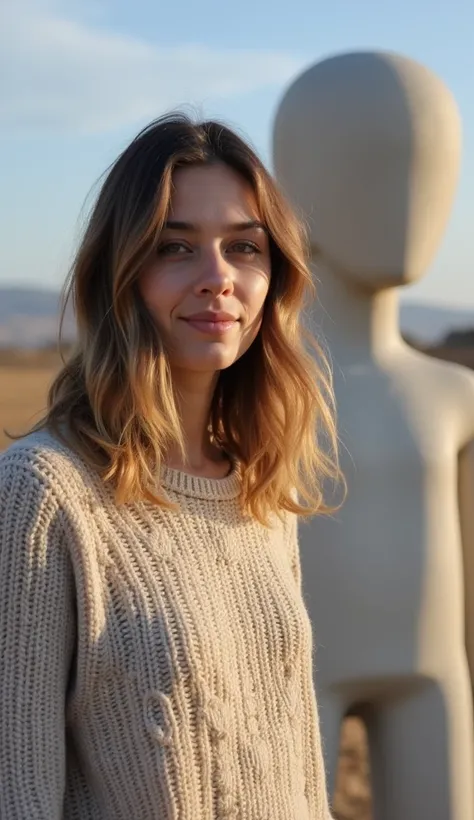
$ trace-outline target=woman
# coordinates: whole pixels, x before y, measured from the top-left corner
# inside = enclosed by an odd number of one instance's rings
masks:
[[[12,444],[0,459],[1,626],[0,813],[2,819],[157,820],[329,820],[329,812],[312,676],[312,635],[302,596],[296,525],[297,516],[326,511],[321,492],[322,482],[338,476],[329,375],[305,350],[300,316],[310,284],[301,230],[270,176],[250,148],[227,128],[212,122],[195,124],[183,116],[168,116],[142,130],[108,172],[79,249],[69,285],[78,322],[78,345],[50,388],[47,414],[29,434]]]

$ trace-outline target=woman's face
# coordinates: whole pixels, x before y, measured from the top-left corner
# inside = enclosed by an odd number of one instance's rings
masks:
[[[144,269],[139,281],[140,292],[164,339],[172,368],[211,374],[230,366],[250,347],[260,329],[264,304],[270,281],[270,252],[268,235],[260,220],[255,197],[250,185],[225,164],[177,169],[173,178],[174,188],[168,220],[162,233],[157,251]]]

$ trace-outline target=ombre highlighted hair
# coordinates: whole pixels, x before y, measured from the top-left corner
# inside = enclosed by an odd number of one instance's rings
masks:
[[[235,133],[217,121],[194,122],[186,115],[174,114],[158,119],[141,131],[107,171],[64,288],[60,335],[68,302],[72,300],[77,322],[77,343],[50,387],[46,412],[32,430],[48,428],[99,472],[104,481],[112,484],[117,504],[147,499],[159,505],[170,506],[159,485],[160,467],[171,442],[184,449],[181,423],[174,396],[172,373],[160,334],[136,287],[144,265],[156,249],[170,206],[174,170],[187,166],[222,162],[246,179],[255,193],[260,215],[270,237],[271,279],[260,332],[247,352],[228,368],[220,371],[209,416],[210,433],[242,471],[242,509],[265,524],[272,514],[287,510],[302,515],[332,512],[323,488],[343,483],[338,462],[334,401],[330,368],[321,346],[304,326],[304,312],[314,294],[304,231],[270,174],[250,147]]]

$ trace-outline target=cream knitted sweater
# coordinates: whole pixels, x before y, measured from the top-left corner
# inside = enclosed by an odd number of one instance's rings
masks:
[[[10,820],[330,820],[312,674],[312,634],[301,591],[295,516],[269,530],[242,516],[238,502],[240,479],[236,471],[224,479],[197,478],[168,468],[163,471],[163,484],[170,499],[179,503],[179,512],[164,511],[147,502],[116,507],[111,492],[83,462],[45,431],[18,441],[0,456],[0,818]]]

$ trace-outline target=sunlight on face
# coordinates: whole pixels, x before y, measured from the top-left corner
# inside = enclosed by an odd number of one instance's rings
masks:
[[[156,253],[143,270],[139,283],[140,292],[165,341],[172,367],[184,371],[212,374],[231,365],[248,350],[259,331],[270,280],[270,252],[268,235],[260,221],[255,196],[249,184],[229,167],[220,163],[209,166],[193,166],[176,171],[173,178],[174,191],[167,223],[162,233]]]

